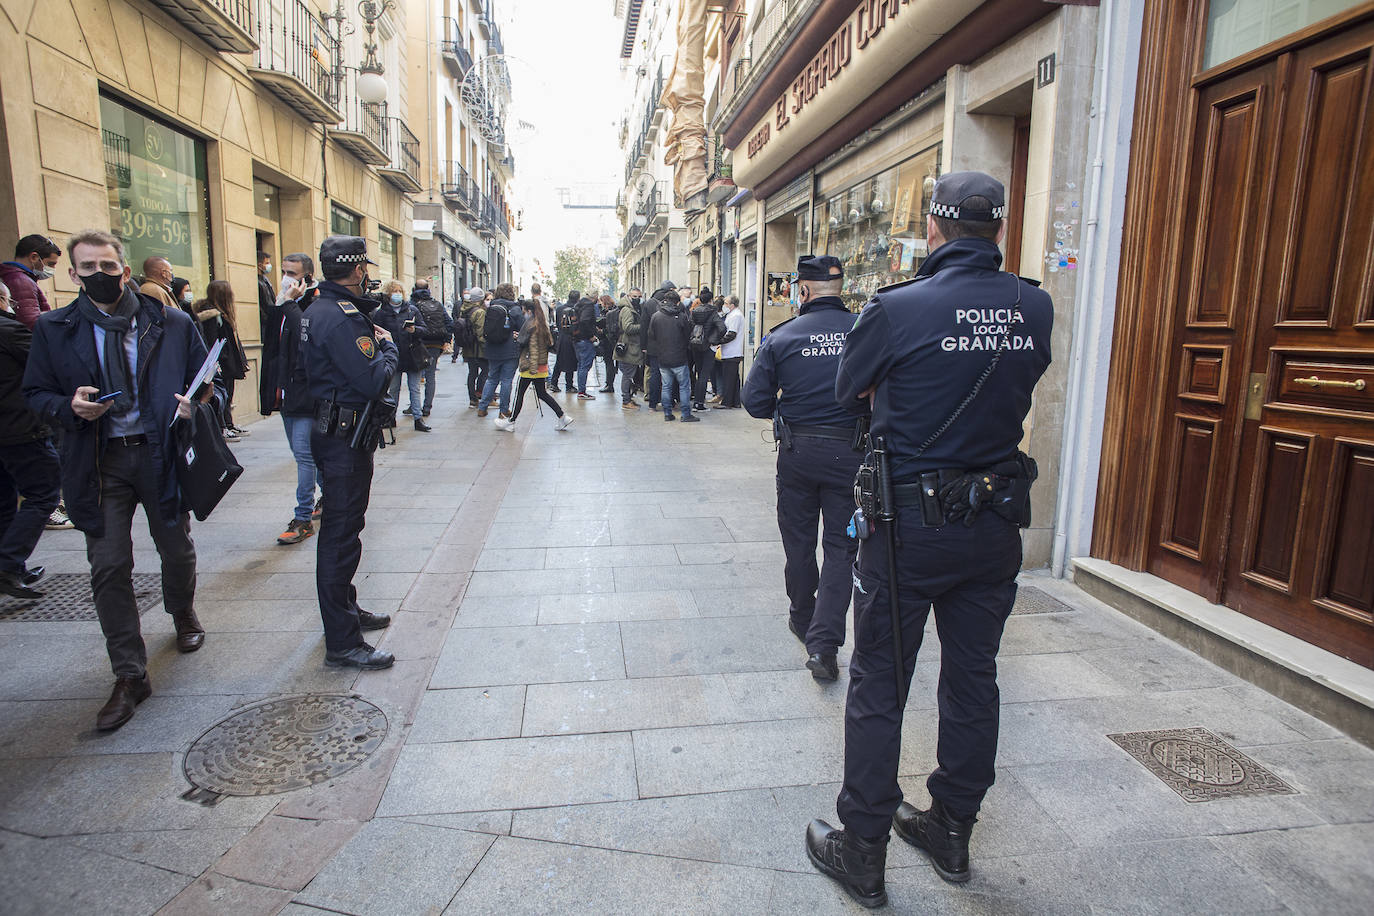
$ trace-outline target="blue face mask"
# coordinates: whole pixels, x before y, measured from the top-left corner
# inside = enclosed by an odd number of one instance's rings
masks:
[[[399,305],[404,299],[403,295],[399,293],[391,293],[390,296],[390,300],[393,305]]]

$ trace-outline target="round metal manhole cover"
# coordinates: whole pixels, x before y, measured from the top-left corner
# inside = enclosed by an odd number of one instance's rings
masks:
[[[1227,753],[1209,745],[1185,739],[1166,739],[1151,743],[1150,754],[1162,765],[1174,773],[1190,781],[1210,786],[1235,786],[1246,778],[1245,770],[1241,762]]]
[[[253,796],[281,793],[303,788],[340,776],[361,764],[381,745],[388,731],[388,720],[378,707],[356,696],[330,695],[308,695],[272,699],[239,711],[208,729],[194,742],[185,757],[183,769],[188,780],[199,789],[220,795]]]

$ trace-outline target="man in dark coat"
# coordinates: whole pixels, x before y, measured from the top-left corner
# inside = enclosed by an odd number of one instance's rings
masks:
[[[261,359],[263,364],[275,362],[277,356],[277,337],[274,331],[280,327],[280,311],[277,306],[276,295],[269,278],[272,265],[268,253],[258,251],[257,256],[257,281],[260,316],[260,334],[259,339],[262,343]],[[260,414],[267,416],[272,412],[275,398],[275,380],[267,373],[259,373]]]
[[[574,378],[578,360],[574,332],[578,316],[577,304],[582,296],[579,290],[571,290],[565,303],[556,310],[556,340],[555,363],[551,376],[551,382],[549,390],[556,393],[561,390],[558,384],[560,377],[565,379],[564,387],[571,392],[575,389]]]
[[[310,431],[313,424],[313,402],[306,389],[306,375],[301,354],[301,332],[303,315],[318,295],[313,259],[305,253],[292,253],[283,258],[283,286],[278,298],[279,319],[269,333],[275,356],[271,361],[264,359],[259,371],[276,387],[272,403],[280,413],[298,473],[295,510],[292,519],[276,540],[281,546],[300,543],[315,533],[314,519],[319,515],[316,494],[319,478],[310,448]],[[264,337],[264,350],[270,340]]]
[[[647,337],[648,345],[657,354],[662,382],[662,403],[666,421],[673,421],[672,407],[675,398],[679,402],[684,422],[699,422],[693,414],[689,378],[689,351],[690,321],[675,290],[662,291],[659,307],[652,320]]]
[[[146,653],[133,589],[131,528],[135,507],[142,506],[162,563],[163,604],[175,624],[178,651],[198,650],[206,637],[194,611],[196,556],[174,469],[174,448],[169,431],[175,417],[191,417],[193,403],[185,394],[208,354],[191,316],[138,295],[127,285],[131,273],[120,240],[105,232],[87,229],[68,239],[69,278],[82,289],[71,305],[43,314],[37,322],[23,382],[26,399],[43,422],[62,424],[61,477],[71,521],[85,533],[94,599],[116,680],[111,697],[97,715],[97,729],[117,729],[133,716],[136,705],[151,694]]]
[[[428,417],[431,413],[437,385],[437,373],[441,356],[445,347],[452,342],[454,331],[453,320],[441,302],[432,297],[427,279],[420,278],[415,281],[410,300],[411,305],[418,315],[417,332],[430,357],[429,364],[425,370],[424,398],[421,416]]]
[[[653,318],[661,304],[663,295],[670,290],[677,290],[675,285],[671,280],[667,280],[642,303],[641,312],[641,325],[644,337],[644,356],[646,368],[645,389],[649,410],[656,410],[660,402],[662,385],[658,356],[648,338]]]

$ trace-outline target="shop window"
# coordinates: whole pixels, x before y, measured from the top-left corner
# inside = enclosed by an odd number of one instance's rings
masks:
[[[330,223],[331,235],[361,236],[361,221],[360,217],[336,205],[331,205]]]
[[[1223,63],[1326,18],[1358,5],[1358,0],[1212,0],[1208,7],[1208,14],[1204,69]]]
[[[927,255],[926,219],[939,166],[939,144],[879,174],[829,196],[814,209],[814,251],[838,257],[844,265],[845,279],[842,297],[853,311],[861,307],[879,287],[912,278]]]
[[[261,219],[280,224],[280,191],[276,186],[256,178],[253,183],[254,207],[256,216]]]
[[[137,273],[146,257],[164,257],[170,262],[176,275],[188,279],[199,296],[213,278],[205,145],[198,140],[117,101],[101,95],[100,104],[111,228],[124,244],[127,262]]]
[[[377,272],[376,278],[385,283],[400,276],[399,262],[399,236],[383,228],[379,230],[379,252]]]

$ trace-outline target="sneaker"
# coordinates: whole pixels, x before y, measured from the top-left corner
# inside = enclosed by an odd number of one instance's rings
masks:
[[[63,507],[60,506],[51,513],[49,518],[45,525],[45,530],[69,530],[75,527],[68,517]]]
[[[552,385],[547,390],[552,393],[561,393],[561,388],[556,385]]]
[[[288,545],[302,542],[315,533],[314,524],[308,520],[293,519],[289,523],[284,532],[276,538],[278,545]]]
[[[423,408],[421,416],[424,417],[429,417],[431,414],[431,408]]]
[[[251,435],[250,431],[232,424],[229,428],[234,434],[240,437],[243,437]]]
[[[476,415],[480,418],[484,418],[488,415],[488,411],[485,409],[478,409]]]
[[[322,495],[315,499],[312,511],[312,520],[318,520],[322,514]]]
[[[595,395],[589,394],[585,392],[578,392],[578,399],[583,401],[594,400],[596,399]]]
[[[692,414],[686,414],[680,419],[684,422],[700,422],[700,418]]]
[[[513,432],[516,425],[514,421],[498,417],[494,421],[495,428],[509,432]]]
[[[476,409],[478,405],[477,406],[477,401],[474,400],[469,402],[468,409]]]
[[[623,410],[636,410],[640,409],[640,405],[632,400],[622,404],[621,406]]]
[[[556,431],[562,431],[567,429],[572,423],[573,419],[566,414],[557,420],[555,427]]]
[[[498,415],[501,419],[505,419],[507,420],[511,419],[511,414],[507,411],[498,411]]]
[[[676,420],[675,416],[671,413],[665,413],[664,418],[666,422],[671,422]]]
[[[240,437],[230,429],[227,428],[223,430],[223,437],[226,442],[235,442],[240,441]]]

